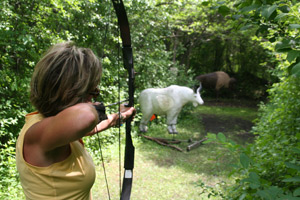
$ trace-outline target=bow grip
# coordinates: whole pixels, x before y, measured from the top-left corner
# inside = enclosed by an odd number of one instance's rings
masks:
[[[101,103],[97,105],[93,105],[96,110],[98,115],[99,120],[98,124],[99,123],[104,120],[108,119],[106,113],[106,109],[103,103]]]

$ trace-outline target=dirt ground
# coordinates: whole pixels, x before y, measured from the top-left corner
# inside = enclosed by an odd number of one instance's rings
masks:
[[[257,106],[259,102],[257,101],[242,100],[236,99],[235,100],[233,99],[228,100],[222,99],[218,100],[212,99],[210,99],[205,101],[205,105],[212,106],[224,106],[231,107],[229,106],[236,107],[245,107],[254,108],[258,108],[258,106]]]
[[[218,118],[217,116],[213,115],[203,115],[202,117],[203,125],[204,123],[205,132],[213,133],[217,133],[221,132],[228,136],[230,135],[233,136],[242,142],[252,142],[254,137],[254,136],[250,131],[253,125],[253,123],[249,121],[238,118],[234,118],[230,117],[226,118]]]
[[[251,133],[250,132],[250,131],[254,124],[250,121],[239,118],[231,117],[222,117],[222,118],[218,116],[209,114],[206,114],[202,115],[202,120],[205,130],[206,134],[208,132],[213,133],[217,133],[221,132],[228,136],[231,136],[243,143],[250,142],[252,142],[255,136]],[[205,105],[215,106],[224,106],[245,107],[256,107],[257,104],[253,103],[237,102],[231,102],[213,101],[209,101],[205,103],[207,104]]]

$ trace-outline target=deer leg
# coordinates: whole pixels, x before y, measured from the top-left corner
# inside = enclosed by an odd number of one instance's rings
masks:
[[[173,114],[171,113],[170,115],[170,112],[167,116],[168,132],[171,134],[178,134],[177,129],[176,131],[177,118],[180,111],[178,112],[177,112]]]
[[[143,116],[140,123],[139,128],[140,132],[143,132],[144,133],[148,131],[148,127],[147,125],[151,116],[153,115],[150,113],[151,114],[147,114],[143,115]]]
[[[178,134],[178,133],[176,129],[176,124],[173,124],[172,126],[173,134]]]
[[[169,134],[173,134],[173,132],[172,125],[168,125],[167,128],[167,129],[169,133]]]

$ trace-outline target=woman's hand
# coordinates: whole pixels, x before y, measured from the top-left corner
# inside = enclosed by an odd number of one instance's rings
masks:
[[[133,120],[136,113],[136,109],[133,107],[126,107],[123,103],[120,107],[120,112],[123,118],[123,121],[125,121],[131,117],[132,117]]]
[[[120,112],[119,112],[115,114],[109,115],[111,116],[107,118],[113,117],[112,118],[111,125],[110,127],[118,127],[128,120],[128,119],[132,117],[132,119],[133,119],[136,113],[136,109],[133,107],[126,107],[123,103],[120,107]]]
[[[92,135],[98,132],[100,132],[112,127],[118,127],[121,125],[131,117],[132,117],[133,120],[136,113],[136,109],[133,107],[126,107],[126,106],[122,104],[120,107],[120,112],[107,115],[107,119],[102,121],[96,125],[95,129],[91,132],[86,135]]]

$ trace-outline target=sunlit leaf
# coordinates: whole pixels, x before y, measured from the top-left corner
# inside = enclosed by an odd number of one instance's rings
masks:
[[[298,165],[291,163],[287,162],[285,163],[288,168],[295,169],[299,171],[300,171],[300,165]]]
[[[296,198],[296,196],[300,196],[300,187],[298,187],[296,190],[294,190],[293,194]]]
[[[290,41],[289,39],[284,39],[284,40],[277,43],[275,47],[275,50],[279,52],[283,52],[291,50],[291,46]]]
[[[209,1],[206,1],[202,2],[202,5],[205,6],[209,5]]]
[[[289,27],[293,29],[299,29],[300,28],[300,24],[290,24]]]
[[[248,24],[240,28],[240,30],[247,30],[253,27],[253,25],[252,24]]]
[[[272,197],[268,192],[263,190],[260,190],[256,193],[261,197],[263,198],[261,199],[271,199]]]
[[[300,57],[300,51],[298,50],[292,50],[288,52],[287,59],[290,63],[296,59],[298,57]]]
[[[296,76],[299,77],[300,75],[300,62],[295,65],[293,67],[291,71],[291,74]]]
[[[226,6],[220,6],[218,10],[218,12],[222,14],[224,16],[228,15],[229,13],[230,15],[230,8],[229,8]]]
[[[262,15],[263,16],[267,19],[271,18],[270,17],[276,9],[277,7],[277,5],[274,5],[270,6],[266,6],[263,8],[261,13]]]
[[[241,12],[249,12],[256,9],[260,7],[261,6],[257,4],[253,4],[253,5],[245,7],[242,9],[241,8]]]
[[[226,136],[222,133],[218,133],[217,136],[218,140],[220,140],[222,142],[226,142]]]
[[[292,148],[291,150],[296,153],[300,154],[300,149],[298,148]]]
[[[275,17],[274,20],[277,21],[283,18],[285,18],[283,17],[290,15],[287,13],[281,13]]]
[[[288,178],[283,180],[283,182],[298,182],[296,183],[300,182],[300,176],[295,176],[297,177]]]
[[[250,163],[250,159],[246,154],[242,153],[240,155],[240,162],[245,169],[247,169],[248,168]]]

